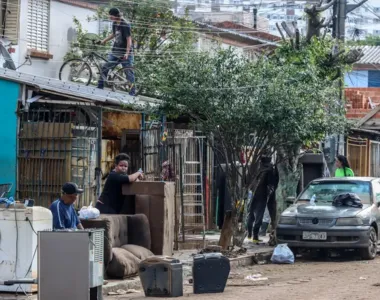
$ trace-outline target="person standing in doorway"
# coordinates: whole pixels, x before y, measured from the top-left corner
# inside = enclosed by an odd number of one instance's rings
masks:
[[[346,157],[342,155],[338,155],[336,158],[336,166],[335,177],[354,177],[354,173],[352,169],[351,170],[350,165]]]
[[[101,214],[119,214],[123,207],[124,201],[124,197],[122,194],[122,185],[127,183],[134,182],[142,178],[144,172],[140,171],[130,175],[127,174],[129,163],[129,157],[126,153],[121,153],[115,157],[115,167],[113,171],[111,171],[107,178],[104,188],[99,199],[96,204],[96,208],[100,211]]]
[[[133,55],[133,48],[131,30],[131,26],[126,20],[122,18],[120,10],[117,8],[111,8],[109,11],[109,16],[111,21],[113,21],[112,28],[112,33],[106,38],[99,43],[103,45],[114,38],[114,41],[111,52],[108,56],[108,62],[103,65],[100,78],[98,82],[98,88],[103,89],[104,87],[104,83],[110,70],[113,70],[120,63],[125,69],[127,79],[132,86],[129,93],[131,96],[135,96],[135,86],[134,88],[135,79],[133,69],[134,56]]]

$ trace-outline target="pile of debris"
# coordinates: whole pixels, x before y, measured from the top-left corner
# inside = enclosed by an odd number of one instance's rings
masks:
[[[239,247],[235,246],[231,247],[227,250],[223,250],[221,246],[213,245],[209,245],[209,246],[205,248],[200,250],[197,254],[216,253],[221,253],[225,256],[229,258],[235,258],[240,256],[246,254],[247,250],[247,249],[243,247]]]

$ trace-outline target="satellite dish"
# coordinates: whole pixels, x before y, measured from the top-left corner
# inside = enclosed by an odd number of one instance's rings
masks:
[[[0,53],[3,57],[5,61],[3,65],[3,67],[7,69],[16,70],[16,67],[10,55],[5,47],[0,43]]]

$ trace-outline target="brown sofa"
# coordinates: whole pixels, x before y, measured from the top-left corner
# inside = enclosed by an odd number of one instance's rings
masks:
[[[84,228],[101,228],[105,230],[104,253],[105,276],[108,278],[123,278],[135,275],[138,271],[138,266],[139,262],[153,255],[151,251],[151,238],[149,222],[146,216],[142,214],[134,215],[100,215],[99,219],[81,220]]]

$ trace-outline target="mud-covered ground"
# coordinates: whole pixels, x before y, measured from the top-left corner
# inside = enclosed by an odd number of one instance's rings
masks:
[[[195,299],[199,300],[206,299],[210,300],[225,299],[246,299],[271,300],[275,299],[282,300],[345,300],[356,300],[379,299],[380,291],[380,257],[372,261],[353,260],[352,258],[344,259],[310,258],[300,259],[299,257],[294,265],[275,265],[271,264],[263,265],[257,265],[232,272],[226,289],[224,294],[206,295],[196,295],[192,294],[191,286],[185,286],[185,292],[184,297],[187,299]],[[144,299],[143,293],[133,293],[123,296],[106,297],[107,300],[118,299]],[[250,275],[256,275],[257,279],[259,273],[264,280],[255,281],[244,278]]]

